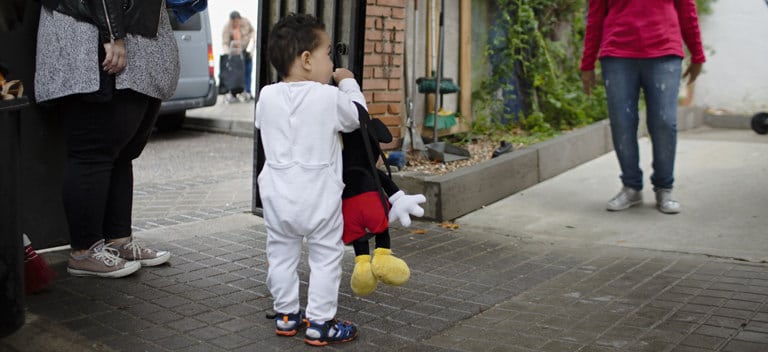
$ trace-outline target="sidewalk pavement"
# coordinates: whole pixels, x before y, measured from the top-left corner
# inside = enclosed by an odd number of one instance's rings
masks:
[[[617,213],[606,212],[603,206],[619,187],[615,157],[609,153],[561,175],[456,220],[457,228],[417,220],[410,228],[393,227],[393,252],[409,262],[412,279],[402,287],[380,286],[370,297],[353,296],[348,281],[354,263],[351,249],[345,255],[338,317],[358,323],[362,332],[356,341],[326,348],[332,350],[413,351],[768,351],[768,272],[765,259],[768,195],[763,181],[768,170],[768,137],[755,135],[752,131],[703,128],[680,134],[676,194],[685,208],[680,215],[664,215],[653,209],[652,193],[646,189],[644,206]],[[264,319],[272,304],[266,285],[265,231],[262,219],[250,214],[249,194],[242,197],[242,185],[251,183],[250,173],[234,172],[224,183],[190,182],[181,187],[137,186],[141,198],[135,210],[140,221],[135,235],[173,253],[170,265],[143,269],[128,278],[117,280],[74,278],[65,274],[65,252],[46,253],[45,257],[61,275],[47,292],[27,297],[28,322],[20,332],[0,341],[0,351],[60,351],[71,345],[82,351],[228,351],[311,350],[298,338],[275,337],[272,320]],[[199,200],[198,207],[167,212],[159,219],[151,199]],[[302,300],[306,300],[307,263],[301,260]],[[641,139],[641,156],[648,157],[650,144]],[[211,188],[221,197],[210,197]]]

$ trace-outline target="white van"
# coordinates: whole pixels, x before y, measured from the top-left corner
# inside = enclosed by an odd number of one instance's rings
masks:
[[[196,14],[183,23],[177,22],[175,17],[169,8],[169,18],[178,44],[180,63],[180,75],[178,85],[174,96],[162,103],[159,116],[156,125],[160,130],[174,130],[180,128],[186,116],[186,110],[215,105],[217,98],[217,89],[214,74],[214,60],[212,47],[210,21],[207,10]]]

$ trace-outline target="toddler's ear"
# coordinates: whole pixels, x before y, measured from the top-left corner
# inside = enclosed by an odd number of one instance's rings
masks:
[[[375,118],[370,120],[369,129],[378,142],[383,143],[388,143],[392,142],[393,138],[389,130],[385,124],[380,120]]]
[[[303,51],[299,57],[301,62],[302,67],[306,70],[311,70],[311,64],[312,66],[311,57],[311,52],[307,51]]]

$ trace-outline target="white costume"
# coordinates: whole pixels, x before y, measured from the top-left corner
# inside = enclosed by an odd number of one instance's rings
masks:
[[[343,256],[341,198],[343,188],[341,150],[339,132],[351,132],[359,127],[358,112],[352,101],[365,105],[365,99],[354,79],[344,79],[336,87],[309,81],[271,84],[260,91],[255,113],[255,126],[260,129],[261,139],[265,154],[265,165],[258,178],[259,192],[261,197],[267,234],[268,277],[266,282],[274,299],[274,310],[279,313],[289,314],[299,312],[299,280],[297,269],[300,259],[303,238],[307,242],[310,271],[306,317],[314,321],[326,321],[335,318],[341,274],[341,260]]]

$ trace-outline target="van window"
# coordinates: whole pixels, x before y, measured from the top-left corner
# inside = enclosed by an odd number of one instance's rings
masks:
[[[176,18],[171,9],[168,9],[169,18],[170,20],[171,26],[174,31],[200,31],[202,26],[201,22],[201,18],[199,14],[195,14],[183,23],[179,23]]]

